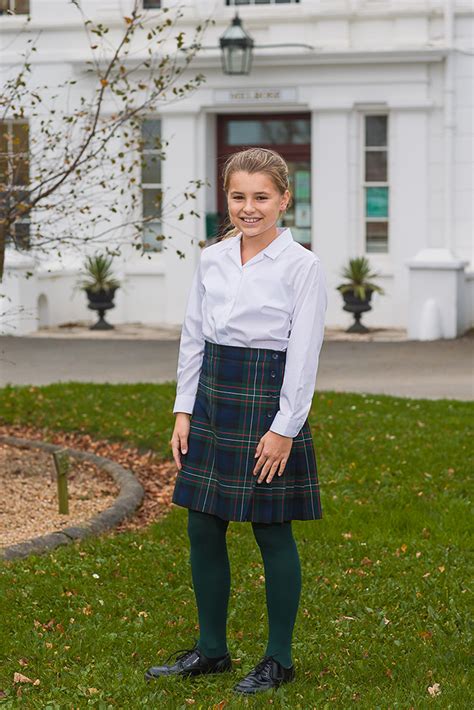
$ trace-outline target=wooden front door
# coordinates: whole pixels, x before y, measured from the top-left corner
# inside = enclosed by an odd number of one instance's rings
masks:
[[[278,223],[279,227],[290,227],[295,240],[307,248],[311,248],[311,126],[309,113],[256,114],[226,114],[217,117],[217,187],[218,233],[221,233],[227,221],[227,208],[225,195],[222,186],[222,167],[229,155],[251,147],[259,147],[272,149],[279,153],[287,162],[289,170],[289,186],[293,196],[292,206],[287,210]]]

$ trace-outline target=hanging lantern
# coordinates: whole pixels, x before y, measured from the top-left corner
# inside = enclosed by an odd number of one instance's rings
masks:
[[[226,29],[220,40],[222,66],[224,74],[241,75],[249,75],[252,61],[252,54],[254,42],[250,35],[243,29],[241,21],[237,13],[232,21],[231,25]]]

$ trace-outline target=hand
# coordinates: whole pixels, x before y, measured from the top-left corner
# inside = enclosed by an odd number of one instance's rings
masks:
[[[181,461],[181,453],[186,455],[188,447],[188,439],[190,428],[191,415],[183,412],[178,412],[176,415],[175,424],[171,440],[169,442],[171,446],[174,460],[179,470],[182,468]]]
[[[293,438],[280,435],[272,431],[268,431],[260,440],[256,450],[255,456],[258,460],[252,474],[257,476],[259,469],[262,469],[257,482],[260,483],[266,478],[268,473],[267,483],[270,483],[277,471],[279,476],[282,475],[289,457],[293,442]]]

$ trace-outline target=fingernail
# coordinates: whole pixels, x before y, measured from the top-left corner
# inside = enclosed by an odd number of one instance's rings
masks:
[[[187,449],[183,449],[183,454],[186,454],[187,453]]]

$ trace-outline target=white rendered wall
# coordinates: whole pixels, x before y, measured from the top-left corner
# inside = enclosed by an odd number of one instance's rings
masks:
[[[181,323],[188,291],[199,253],[198,241],[205,239],[205,213],[216,209],[216,115],[227,112],[311,112],[312,121],[313,248],[325,265],[330,293],[327,325],[348,326],[353,318],[342,310],[342,300],[335,288],[340,281],[340,266],[364,251],[362,182],[362,118],[365,111],[380,108],[389,118],[390,253],[367,255],[388,295],[373,295],[373,310],[362,317],[367,325],[408,327],[410,309],[408,261],[424,248],[444,248],[448,239],[454,256],[472,262],[473,57],[458,51],[453,55],[453,126],[446,126],[443,1],[401,0],[374,3],[361,0],[304,0],[297,6],[240,6],[239,13],[256,43],[305,42],[317,45],[317,53],[286,49],[257,51],[250,77],[230,77],[222,75],[218,50],[201,54],[188,76],[203,71],[207,83],[187,98],[161,110],[163,135],[170,141],[163,167],[163,184],[170,199],[179,197],[190,179],[209,179],[213,187],[200,189],[194,206],[202,219],[191,217],[179,222],[171,216],[167,231],[171,236],[165,251],[140,258],[134,249],[125,249],[116,272],[124,286],[116,294],[116,308],[107,314],[110,322]],[[64,0],[32,0],[31,32],[43,31],[34,67],[36,83],[52,84],[69,76],[84,77],[87,45],[76,10]],[[31,328],[38,320],[37,301],[51,324],[93,318],[82,293],[72,296],[72,286],[84,253],[69,254],[62,269],[55,264],[52,275],[46,262],[22,291],[6,276],[2,289],[11,292],[18,306],[23,298],[32,312]],[[292,104],[215,104],[214,89],[296,86],[298,99]],[[212,0],[187,1],[181,26],[191,35],[191,28],[211,13],[217,23],[207,31],[206,44],[215,44],[236,11]],[[98,4],[89,0],[82,5],[96,19],[112,26],[111,33],[116,35],[131,7],[131,0],[107,0]],[[459,0],[453,28],[455,46],[467,47],[473,32],[473,10],[470,3]],[[6,64],[12,59],[10,31],[23,24],[21,18],[0,18],[0,44]],[[460,294],[460,329],[472,323],[472,280],[468,275]],[[453,131],[451,197],[452,217],[447,218],[446,131]],[[16,260],[7,253],[7,270]],[[187,254],[185,260],[177,257],[176,248]],[[116,235],[126,239],[126,229]]]

